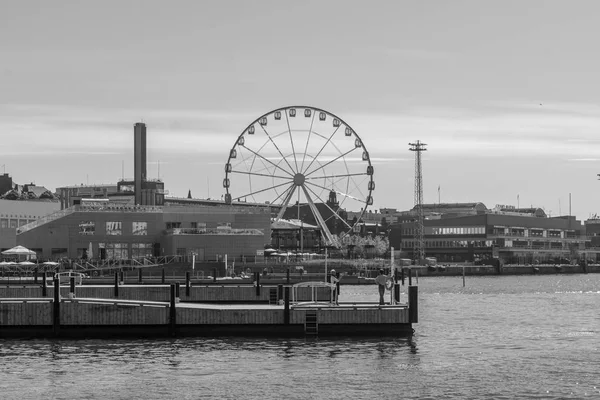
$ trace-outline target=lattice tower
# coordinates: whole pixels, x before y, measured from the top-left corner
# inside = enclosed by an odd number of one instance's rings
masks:
[[[411,146],[409,150],[415,152],[415,175],[414,198],[415,209],[416,217],[414,233],[413,258],[419,263],[423,263],[425,259],[424,223],[423,202],[423,183],[422,176],[421,153],[422,151],[426,151],[426,144],[416,141],[416,143],[408,143]]]

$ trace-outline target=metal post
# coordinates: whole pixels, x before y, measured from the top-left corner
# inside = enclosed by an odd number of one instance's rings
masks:
[[[165,274],[165,270],[163,267],[162,272],[162,276],[161,280],[162,284],[165,284],[166,279]]]
[[[114,279],[114,297],[117,298],[119,297],[119,276],[118,272],[115,272]]]
[[[289,291],[290,289],[287,285],[284,289],[284,323],[285,325],[289,325],[290,321],[290,293]]]
[[[258,272],[256,273],[255,274],[255,278],[256,292],[256,296],[260,296],[261,289],[260,282],[260,273]]]
[[[42,296],[45,297],[47,296],[47,278],[45,270],[43,273],[42,290]]]
[[[142,269],[140,268],[138,268],[138,283],[142,284],[141,283],[143,282],[142,275]]]
[[[74,298],[75,296],[75,277],[70,277],[70,292],[69,296],[70,298]]]
[[[186,273],[186,297],[189,297],[190,295],[190,288],[191,284],[190,279],[190,273],[188,270]]]

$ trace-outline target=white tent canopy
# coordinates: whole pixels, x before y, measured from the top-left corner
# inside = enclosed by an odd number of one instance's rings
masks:
[[[7,250],[6,250],[1,253],[4,255],[36,255],[36,251],[30,250],[22,246],[19,245]]]

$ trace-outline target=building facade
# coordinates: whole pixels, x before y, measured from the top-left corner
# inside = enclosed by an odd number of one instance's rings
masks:
[[[169,255],[189,256],[193,254],[200,261],[215,260],[226,253],[229,257],[253,257],[270,242],[270,211],[268,207],[200,206],[138,206],[107,202],[87,202],[74,206],[18,228],[17,243],[35,251],[40,258],[47,259],[69,258],[76,259],[125,260],[143,257],[155,257]]]
[[[424,226],[425,251],[427,257],[436,257],[439,262],[460,262],[493,263],[495,259],[504,264],[569,263],[582,261],[595,262],[600,259],[600,243],[594,243],[586,230],[586,226],[571,216],[548,218],[537,209],[531,209],[526,212],[519,212],[515,209],[506,211],[490,210],[480,210],[462,216],[455,213],[450,215],[442,214],[425,219]],[[402,222],[393,226],[390,236],[390,245],[396,248],[401,248],[406,257],[413,258],[415,222],[407,213]]]

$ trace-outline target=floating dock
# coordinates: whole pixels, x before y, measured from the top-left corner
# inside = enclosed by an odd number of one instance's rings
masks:
[[[5,296],[9,293],[14,294],[45,288],[24,288],[12,287],[2,288],[0,302],[0,337],[99,337],[132,336],[140,337],[157,336],[316,336],[410,336],[413,332],[412,324],[418,322],[417,286],[409,286],[409,302],[384,305],[357,303],[336,304],[334,297],[323,296],[323,290],[330,290],[319,282],[315,287],[305,284],[301,287],[279,287],[259,290],[268,293],[268,300],[262,304],[244,304],[237,301],[225,305],[227,294],[222,294],[223,302],[188,302],[175,284],[168,286],[168,301],[137,300],[114,297],[114,287],[96,288],[86,286],[66,287],[54,291],[52,286],[44,289],[52,293],[51,297],[25,297]],[[163,297],[165,288],[145,285],[136,289],[139,294],[142,289],[147,293],[159,293],[157,297]],[[80,297],[83,289],[113,294],[106,298]],[[118,296],[124,292],[123,287],[118,287]],[[251,287],[255,296],[259,289]],[[202,288],[193,287],[200,293]],[[228,285],[228,290],[236,289]]]

